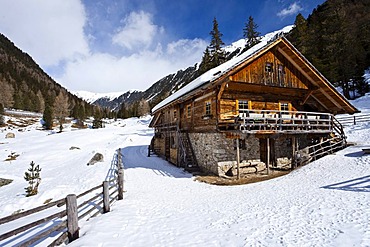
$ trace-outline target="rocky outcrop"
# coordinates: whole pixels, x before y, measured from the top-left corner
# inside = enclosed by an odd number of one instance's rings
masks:
[[[87,165],[89,165],[87,166],[93,165],[98,162],[103,162],[104,160],[104,158],[102,154],[100,153],[96,153],[90,160]]]

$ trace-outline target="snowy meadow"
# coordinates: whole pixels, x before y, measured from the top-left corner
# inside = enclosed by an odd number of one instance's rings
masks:
[[[216,186],[195,181],[193,176],[155,156],[147,157],[147,148],[154,131],[148,127],[150,117],[112,121],[108,121],[104,129],[88,129],[78,130],[68,127],[61,133],[39,130],[40,125],[38,121],[28,126],[0,130],[0,177],[13,180],[10,184],[0,187],[0,217],[41,205],[47,200],[55,201],[73,193],[77,194],[97,185],[109,176],[112,160],[117,149],[121,147],[125,169],[125,190],[124,199],[113,203],[110,213],[98,216],[89,220],[80,222],[80,238],[68,245],[73,246],[370,246],[370,155],[364,155],[361,149],[370,147],[370,123],[366,122],[344,128],[349,141],[356,144],[334,154],[322,158],[281,177],[258,183],[234,186]],[[29,166],[32,160],[41,167],[41,182],[38,195],[26,198],[24,188],[28,186],[23,177]],[[370,95],[351,102],[364,113],[370,113]],[[93,155],[98,152],[104,155],[104,161],[91,166],[86,165]],[[28,236],[16,236],[14,241],[1,241],[0,246],[12,246]],[[10,230],[11,225],[3,224],[0,228],[0,234]],[[51,238],[37,244],[44,247],[53,240]],[[15,160],[5,161],[11,153],[18,155]],[[5,135],[9,132],[15,133],[15,138],[6,139]]]

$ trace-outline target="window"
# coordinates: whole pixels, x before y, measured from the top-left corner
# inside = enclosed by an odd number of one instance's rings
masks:
[[[206,116],[210,116],[211,114],[211,102],[209,101],[208,100],[205,104],[205,114]]]
[[[177,111],[175,109],[173,112],[173,116],[174,120],[177,120]]]
[[[273,64],[270,62],[266,62],[265,67],[265,72],[271,73],[272,71],[273,73]]]
[[[281,102],[280,105],[280,111],[289,111],[289,103],[285,102]]]
[[[191,105],[187,105],[187,117],[190,118],[191,116]]]
[[[241,110],[248,110],[248,101],[244,100],[239,100],[238,103],[238,109]]]

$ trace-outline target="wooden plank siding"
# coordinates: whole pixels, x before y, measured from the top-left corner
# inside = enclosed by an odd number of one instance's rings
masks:
[[[284,57],[280,56],[280,60],[276,55],[276,51],[273,50],[266,53],[252,62],[252,63],[242,69],[231,76],[232,81],[249,83],[266,85],[273,86],[295,88],[304,89],[308,89],[309,82],[304,78],[302,74],[289,63],[287,61]]]

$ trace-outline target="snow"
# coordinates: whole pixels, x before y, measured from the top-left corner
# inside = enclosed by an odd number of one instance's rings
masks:
[[[71,93],[73,93],[73,94],[89,103],[93,103],[97,100],[101,98],[106,98],[110,101],[115,100],[113,99],[117,98],[123,94],[124,94],[124,92],[120,92],[102,93],[97,93],[85,91],[76,91]]]
[[[123,201],[116,201],[111,207],[111,212],[79,223],[81,237],[68,246],[370,246],[370,155],[363,155],[362,148],[370,146],[370,122],[344,128],[349,140],[357,144],[315,161],[284,176],[258,183],[234,186],[219,186],[196,182],[193,176],[155,156],[147,157],[147,147],[153,135],[153,131],[148,126],[151,117],[107,121],[105,129],[75,130],[67,126],[65,132],[59,134],[37,130],[40,124],[35,124],[20,132],[12,130],[16,135],[16,139],[4,139],[5,135],[9,130],[0,129],[0,177],[15,180],[10,184],[0,188],[0,218],[20,209],[28,209],[41,205],[47,199],[59,200],[68,194],[81,192],[98,184],[110,175],[111,163],[116,149],[122,148],[125,171],[125,192]],[[24,189],[27,185],[23,176],[32,160],[42,167],[41,175],[42,179],[38,195],[31,197],[24,197]],[[361,110],[370,105],[370,99],[368,95],[351,103]],[[86,165],[95,152],[104,154],[104,161],[93,166]],[[0,246],[12,246],[28,236],[21,234],[15,240],[0,242]],[[21,155],[14,161],[4,161],[12,151]],[[7,232],[12,226],[5,224],[0,226],[0,234]],[[51,239],[37,244],[45,247]],[[72,145],[81,149],[68,150]]]
[[[283,29],[269,33],[265,35],[260,38],[260,42],[240,55],[235,57],[228,61],[206,72],[188,84],[165,99],[155,106],[152,110],[152,113],[164,106],[179,98],[189,92],[199,87],[208,82],[213,81],[222,76],[232,68],[236,66],[266,46],[271,39],[278,34],[283,33],[289,32],[293,26],[291,25],[283,28]],[[240,46],[241,42],[237,42],[234,46]]]

